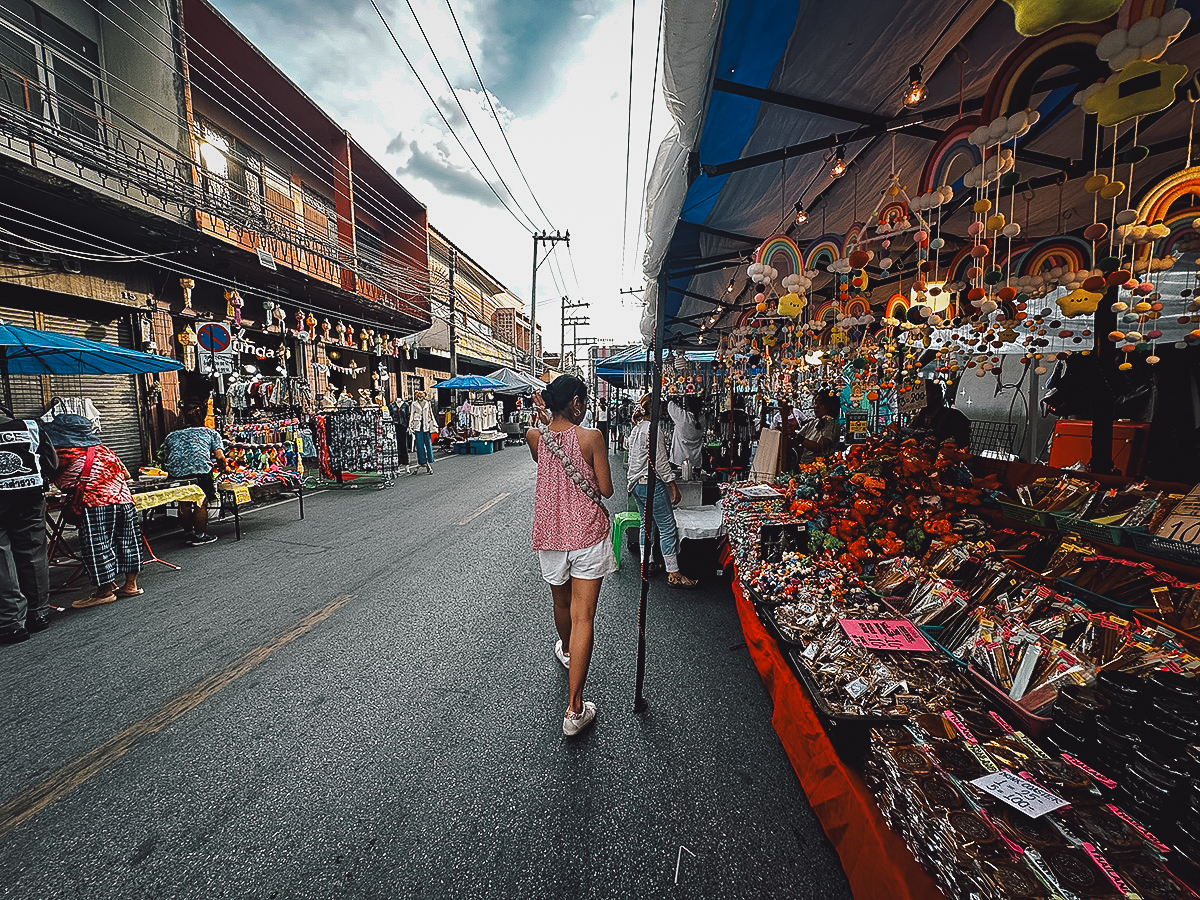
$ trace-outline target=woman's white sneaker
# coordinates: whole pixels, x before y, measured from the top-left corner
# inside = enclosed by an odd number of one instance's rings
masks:
[[[569,670],[570,664],[570,655],[564,652],[561,639],[556,642],[554,649],[555,655],[562,665]]]
[[[594,703],[590,701],[584,701],[580,713],[574,713],[568,710],[564,716],[563,723],[563,732],[565,736],[570,737],[575,736],[594,723],[596,716],[596,708]]]

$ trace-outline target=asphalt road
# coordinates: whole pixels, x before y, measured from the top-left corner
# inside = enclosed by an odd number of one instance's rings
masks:
[[[409,475],[387,490],[336,490],[307,498],[304,522],[290,503],[245,517],[243,541],[234,543],[231,523],[216,523],[217,544],[191,549],[169,534],[153,541],[160,556],[184,566],[178,573],[153,564],[142,577],[146,595],[59,616],[50,630],[0,652],[5,675],[0,706],[0,896],[23,898],[407,898],[850,897],[845,879],[770,725],[771,704],[746,651],[727,585],[714,578],[702,590],[681,594],[655,580],[650,593],[646,713],[632,713],[638,583],[632,559],[604,584],[587,695],[600,709],[596,729],[571,742],[560,734],[567,675],[554,658],[550,599],[529,546],[534,465],[522,448],[440,461],[434,475]],[[625,508],[621,485],[613,508]]]

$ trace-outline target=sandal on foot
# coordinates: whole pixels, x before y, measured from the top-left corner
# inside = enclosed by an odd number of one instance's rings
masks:
[[[688,577],[679,572],[675,572],[668,575],[668,584],[672,587],[686,589],[695,589],[698,585],[698,581]]]
[[[117,598],[124,598],[142,595],[145,593],[144,589],[138,588],[136,589],[127,591],[122,589],[116,590],[114,593]]]
[[[79,609],[115,602],[118,596],[114,593],[103,596],[97,596],[93,595],[86,598],[79,599],[72,602],[71,607]]]

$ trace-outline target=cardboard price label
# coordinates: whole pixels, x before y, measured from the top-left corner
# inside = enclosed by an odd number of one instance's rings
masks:
[[[859,647],[878,650],[931,652],[931,646],[917,628],[906,620],[863,620],[841,619],[839,623],[852,643]]]
[[[1055,795],[1007,770],[1002,770],[974,780],[970,783],[1032,818],[1035,818],[1068,805],[1068,801]]]

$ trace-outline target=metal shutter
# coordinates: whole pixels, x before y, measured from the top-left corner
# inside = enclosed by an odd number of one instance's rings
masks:
[[[118,455],[130,470],[135,473],[144,460],[137,376],[127,375],[96,376],[18,376],[11,377],[14,411],[16,417],[36,417],[42,414],[55,396],[91,398],[100,413],[102,442]],[[45,314],[45,330],[133,348],[131,324],[127,313],[111,321],[95,321]],[[31,311],[0,308],[0,319],[27,327],[34,327],[34,315]]]
[[[50,376],[51,401],[55,396],[89,397],[99,411],[101,419],[101,438],[104,444],[115,452],[134,474],[144,462],[139,396],[136,376],[129,375],[90,376]],[[133,348],[132,330],[128,313],[110,322],[100,322],[49,315],[45,316],[45,329],[64,334]]]

